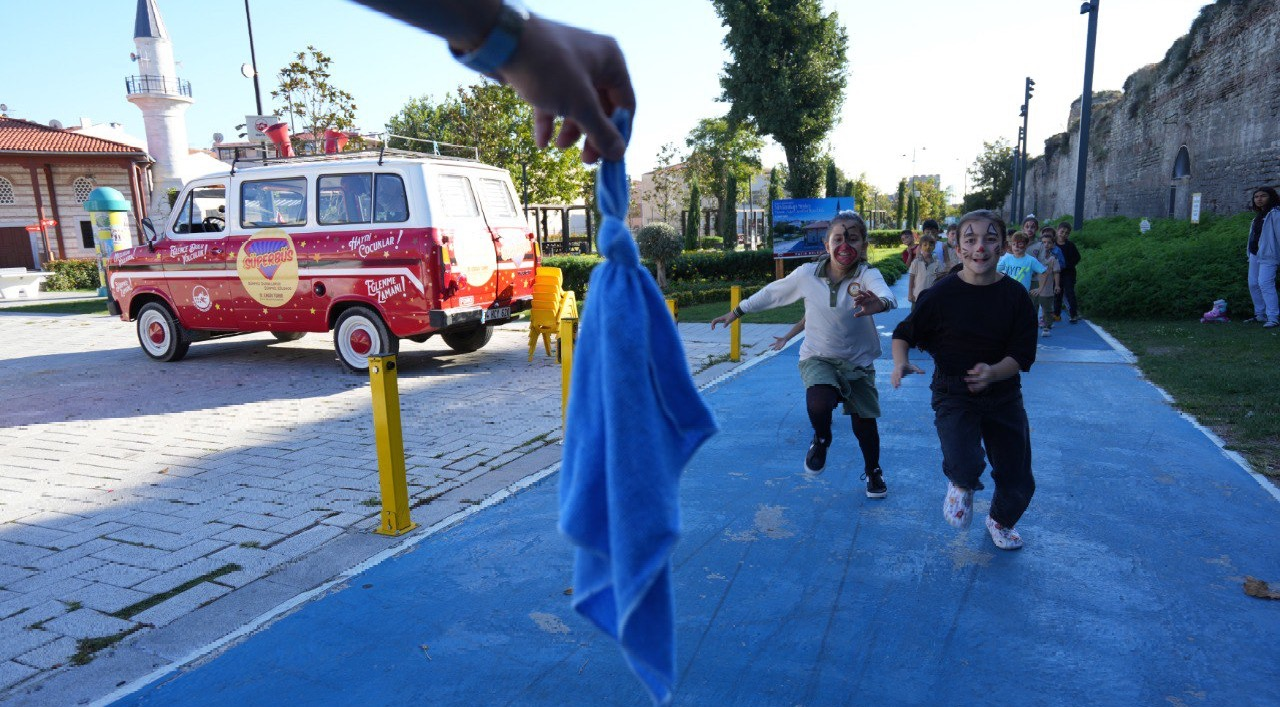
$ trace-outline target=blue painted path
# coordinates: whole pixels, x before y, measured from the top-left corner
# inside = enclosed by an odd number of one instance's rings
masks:
[[[888,333],[904,312],[880,317],[886,344],[880,367],[883,461],[890,493],[884,501],[864,497],[857,444],[844,418],[839,418],[826,472],[815,478],[801,473],[809,435],[794,346],[706,393],[724,431],[698,452],[682,484],[685,531],[676,553],[679,705],[1244,705],[1280,704],[1280,602],[1252,599],[1241,591],[1244,575],[1280,580],[1280,503],[1195,429],[1086,325],[1059,325],[1025,382],[1038,491],[1020,526],[1027,547],[1013,554],[995,549],[981,524],[956,532],[940,517],[944,489],[925,376],[911,376],[899,391],[888,388]],[[555,476],[357,576],[345,587],[307,605],[199,666],[169,675],[116,704],[125,705],[478,705],[644,705],[648,702],[615,648],[569,609],[571,548],[556,532]],[[985,515],[990,490],[978,493],[976,511]]]

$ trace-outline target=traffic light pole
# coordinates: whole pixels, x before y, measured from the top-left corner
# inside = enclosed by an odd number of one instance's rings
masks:
[[[1084,79],[1081,108],[1079,150],[1073,219],[1073,230],[1079,231],[1083,226],[1085,194],[1091,113],[1093,68],[1099,0],[1092,0],[1081,5],[1081,14],[1089,13]]]
[[[1025,216],[1025,198],[1028,155],[1027,136],[1029,113],[1029,105],[1035,81],[1027,76],[1025,86],[1024,103],[1022,107],[1022,113],[1023,123],[1021,132],[1022,148],[1022,161],[1023,165],[1020,172],[1019,201],[1016,216],[1020,222]]]

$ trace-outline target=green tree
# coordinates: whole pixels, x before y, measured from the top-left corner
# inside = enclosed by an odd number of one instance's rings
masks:
[[[283,107],[276,110],[282,114],[287,112],[290,117],[291,132],[297,133],[297,122],[301,121],[303,129],[313,135],[313,144],[324,139],[324,130],[329,129],[344,131],[353,127],[357,107],[351,94],[334,86],[331,82],[330,67],[332,60],[320,50],[309,44],[305,51],[297,52],[293,61],[278,72],[279,88],[271,93],[272,98],[283,100]]]
[[[916,195],[918,190],[912,188],[908,194],[907,211],[907,221],[906,228],[915,229],[918,223],[918,198]]]
[[[870,187],[867,181],[867,174],[864,172],[859,175],[858,179],[851,183],[850,194],[854,199],[856,207],[863,215],[868,215],[876,206],[869,201]]]
[[[660,148],[655,168],[652,173],[651,186],[640,194],[641,199],[651,204],[661,222],[671,223],[678,213],[680,204],[684,197],[684,179],[680,168],[674,166],[680,156],[674,143],[667,143]]]
[[[717,13],[727,32],[723,43],[732,57],[721,76],[722,100],[731,102],[730,122],[739,122],[751,118],[762,134],[772,136],[783,148],[788,164],[787,190],[794,198],[817,197],[822,177],[821,144],[833,127],[843,101],[847,80],[847,33],[835,12],[823,15],[821,0],[790,0],[768,3],[757,0],[712,0]]]
[[[841,191],[841,196],[848,197],[854,197],[854,188],[855,182],[851,180],[844,181],[844,186]]]
[[[695,178],[691,184],[689,205],[687,215],[685,238],[685,250],[696,250],[699,246],[699,238],[701,227],[701,196],[698,183]]]
[[[826,166],[825,196],[831,198],[840,196],[839,189],[839,180],[837,174],[837,170],[834,161],[828,160]]]
[[[948,210],[947,193],[940,189],[932,180],[917,180],[914,185],[918,195],[916,199],[916,211],[917,223],[931,218],[940,222],[945,219]]]
[[[908,184],[907,179],[904,178],[900,180],[897,191],[896,210],[896,223],[900,229],[904,226],[905,210],[907,204],[906,195]]]
[[[769,247],[772,248],[773,242],[773,202],[782,198],[781,180],[778,171],[778,167],[774,166],[770,171],[768,191],[766,241]]]
[[[724,250],[735,250],[737,243],[737,227],[738,223],[737,214],[737,189],[738,181],[736,175],[731,173],[728,178],[725,198],[722,203],[721,212],[721,235],[724,240],[723,244]]]
[[[683,242],[679,235],[671,225],[663,222],[655,222],[642,227],[635,235],[636,244],[641,257],[654,262],[657,282],[660,289],[665,291],[667,282],[665,272],[666,266],[681,254]]]
[[[983,150],[968,171],[972,182],[972,191],[963,196],[963,211],[979,209],[1000,209],[1012,190],[1013,180],[1012,167],[1013,149],[1004,137],[992,142],[984,142]]]
[[[739,182],[749,180],[761,167],[759,156],[764,141],[749,124],[731,124],[726,118],[702,119],[689,134],[685,140],[690,152],[686,160],[687,170],[714,198],[716,211],[721,217],[720,233],[724,228],[723,220],[729,177],[735,177]]]
[[[518,185],[521,181],[521,168],[525,168],[530,201],[534,203],[570,203],[581,197],[592,198],[593,172],[582,166],[579,147],[570,147],[563,150],[537,148],[534,143],[532,110],[510,87],[486,81],[478,84],[459,88],[438,102],[426,96],[410,100],[388,123],[390,133],[408,137],[476,147],[480,161],[509,170]],[[414,141],[399,142],[393,139],[389,146],[425,151],[434,150],[433,144]],[[473,154],[467,149],[465,156]]]

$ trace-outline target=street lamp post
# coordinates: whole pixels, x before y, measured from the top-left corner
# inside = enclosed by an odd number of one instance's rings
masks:
[[[263,111],[256,60],[251,21],[250,12],[249,0],[245,0],[246,22],[247,23],[252,70],[257,112],[258,115],[263,115]]]
[[[1018,203],[1019,173],[1021,166],[1021,133],[1020,131],[1013,152],[1012,179],[1009,210],[1010,208],[1009,220],[1017,219]]]
[[[1079,230],[1083,227],[1084,204],[1087,170],[1088,145],[1091,115],[1093,69],[1099,0],[1082,3],[1080,13],[1089,15],[1084,80],[1081,109],[1079,149],[1073,221],[1073,230]]]
[[[1027,136],[1029,113],[1029,104],[1035,84],[1034,80],[1030,77],[1026,77],[1025,82],[1024,102],[1021,109],[1021,115],[1023,122],[1021,134],[1022,146],[1022,159],[1023,165],[1020,171],[1019,202],[1016,212],[1016,217],[1021,219],[1025,214],[1025,185],[1027,173],[1027,159],[1028,155]]]
[[[913,146],[911,166],[908,189],[907,193],[908,205],[914,200],[918,211],[919,204],[918,195],[915,190],[914,185],[917,150],[922,151],[928,150],[926,146],[917,148]],[[912,222],[911,227],[914,231],[914,220],[909,208],[904,211],[907,221]],[[907,227],[904,223],[900,228],[905,228]],[[906,157],[905,153],[900,156]]]

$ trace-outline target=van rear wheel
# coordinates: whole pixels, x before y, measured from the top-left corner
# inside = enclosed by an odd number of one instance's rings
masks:
[[[156,302],[149,302],[142,307],[137,318],[137,331],[141,348],[151,359],[162,362],[178,362],[187,354],[191,342],[185,331],[166,305]]]
[[[356,306],[342,312],[334,324],[334,345],[339,361],[345,370],[355,373],[365,373],[368,369],[368,356],[373,355],[388,355],[398,353],[399,339],[391,333],[379,315],[372,309],[362,306]]]
[[[471,329],[441,334],[442,340],[453,350],[460,353],[468,353],[476,351],[485,346],[492,338],[494,325],[481,325]]]

